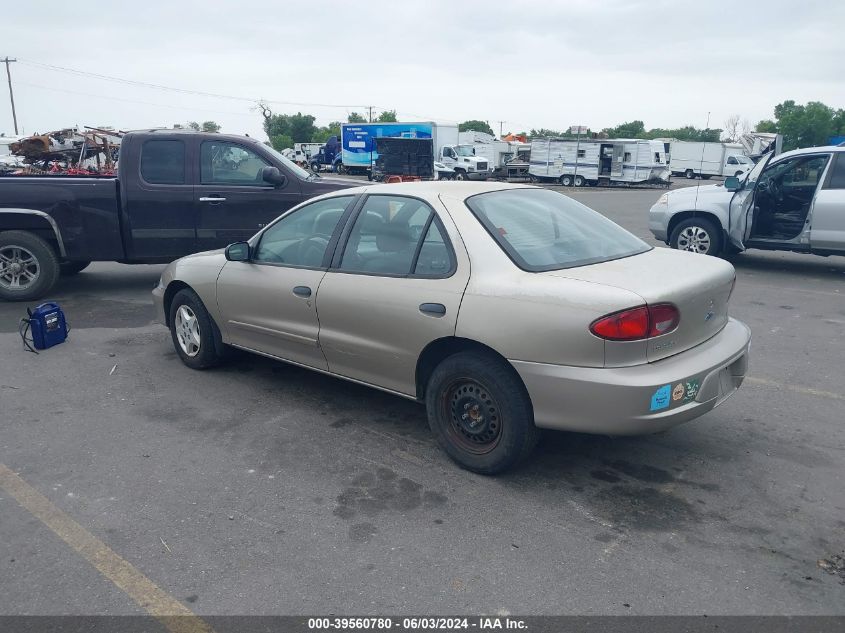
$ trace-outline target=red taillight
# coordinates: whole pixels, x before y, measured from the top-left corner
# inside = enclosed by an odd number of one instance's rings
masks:
[[[680,320],[680,314],[677,308],[671,304],[657,304],[653,306],[643,306],[622,311],[605,316],[592,323],[589,330],[595,335],[606,340],[628,341],[639,340],[662,335],[672,331],[676,328]]]

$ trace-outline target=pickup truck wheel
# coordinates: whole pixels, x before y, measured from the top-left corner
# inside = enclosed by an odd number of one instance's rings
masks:
[[[672,248],[708,255],[717,256],[722,252],[722,234],[712,221],[705,218],[690,218],[680,222],[674,229],[670,237],[670,244]]]
[[[59,264],[60,270],[60,274],[63,276],[71,276],[77,274],[89,266],[92,262],[88,261],[66,261]]]
[[[500,473],[516,465],[532,452],[540,434],[534,423],[533,410],[528,393],[515,371],[498,358],[486,354],[462,352],[447,358],[436,367],[429,380],[426,391],[426,403],[429,425],[440,446],[454,461],[467,470],[488,475]]]
[[[216,327],[198,295],[192,290],[186,288],[176,293],[170,305],[169,320],[172,340],[175,350],[184,364],[194,369],[205,369],[219,364],[221,357],[217,352],[215,341],[217,334]]]
[[[59,262],[56,254],[51,245],[38,236],[29,232],[12,230],[0,232],[0,299],[16,301],[26,301],[39,298],[50,292],[59,277]]]
[[[684,173],[686,178],[689,179],[694,179],[697,177],[696,176],[695,172],[691,169],[687,169]]]

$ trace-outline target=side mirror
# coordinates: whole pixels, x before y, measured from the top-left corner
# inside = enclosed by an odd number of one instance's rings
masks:
[[[262,180],[275,186],[281,186],[285,184],[286,178],[277,167],[271,166],[265,166],[262,170]]]
[[[250,246],[248,242],[242,241],[244,242],[238,242],[228,245],[225,250],[225,256],[228,261],[243,261],[241,262],[249,261],[250,257]]]
[[[725,179],[724,184],[726,191],[737,191],[740,187],[740,182],[739,178],[734,176],[730,176]]]

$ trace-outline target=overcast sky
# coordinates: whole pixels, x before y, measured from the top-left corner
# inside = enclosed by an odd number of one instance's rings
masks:
[[[785,99],[822,101],[837,108],[845,106],[845,1],[754,0],[722,2],[570,0],[564,2],[423,0],[295,2],[174,1],[114,2],[39,1],[6,3],[0,25],[0,55],[19,58],[11,67],[19,125],[27,134],[76,125],[108,125],[128,129],[212,119],[222,124],[223,131],[263,137],[261,118],[250,99],[267,99],[276,113],[313,113],[320,123],[345,119],[349,111],[365,112],[366,105],[397,110],[401,120],[487,120],[498,133],[500,119],[504,132],[543,127],[561,129],[577,124],[599,129],[638,118],[649,128],[692,125],[718,127],[733,113],[754,122],[772,116],[773,106]],[[238,97],[220,98],[150,88],[51,69],[47,65],[181,89]],[[6,87],[0,85],[0,132],[14,132]]]

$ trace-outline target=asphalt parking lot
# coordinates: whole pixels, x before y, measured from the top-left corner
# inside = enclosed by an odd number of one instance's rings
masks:
[[[739,276],[730,311],[753,329],[750,376],[736,396],[703,418],[662,434],[628,439],[546,432],[533,461],[512,474],[489,479],[458,470],[433,443],[421,405],[263,358],[241,355],[222,369],[194,372],[180,364],[164,327],[153,324],[150,292],[164,266],[95,265],[62,285],[57,296],[73,328],[68,342],[37,356],[22,351],[16,328],[25,306],[0,302],[0,528],[0,612],[6,614],[143,613],[142,607],[119,588],[121,573],[138,573],[172,600],[199,614],[451,613],[584,614],[845,614],[845,580],[824,570],[817,562],[845,553],[845,395],[843,368],[845,321],[845,259],[751,251],[734,259]],[[660,190],[581,190],[571,194],[653,244],[645,216]],[[100,546],[114,552],[128,567],[96,555]],[[47,498],[39,502],[26,485]]]

